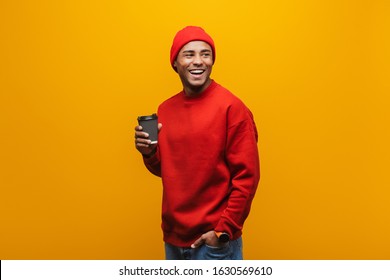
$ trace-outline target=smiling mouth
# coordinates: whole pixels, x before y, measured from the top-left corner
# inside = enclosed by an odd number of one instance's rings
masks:
[[[193,75],[200,75],[204,73],[206,71],[202,69],[192,69],[194,70],[189,70],[189,72]]]

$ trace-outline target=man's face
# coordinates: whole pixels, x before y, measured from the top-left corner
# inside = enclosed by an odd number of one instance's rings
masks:
[[[213,56],[211,47],[206,42],[200,41],[191,41],[182,47],[182,48],[179,52],[174,65],[179,75],[184,87],[185,93],[188,95],[195,95],[201,92],[206,89],[211,82],[210,75],[212,70],[213,62]]]

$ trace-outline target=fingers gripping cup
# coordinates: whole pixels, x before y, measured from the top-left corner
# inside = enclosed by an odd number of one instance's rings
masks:
[[[143,116],[139,116],[138,118],[138,122],[140,126],[142,126],[143,131],[148,133],[149,135],[149,139],[151,140],[151,144],[156,144],[158,139],[158,119],[157,114],[151,114],[153,115]]]

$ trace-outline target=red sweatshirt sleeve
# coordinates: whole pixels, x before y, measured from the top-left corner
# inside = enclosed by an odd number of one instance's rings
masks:
[[[143,156],[143,158],[144,164],[149,171],[153,174],[157,176],[161,177],[161,168],[160,153],[159,148],[157,145],[156,153],[151,157],[147,157]]]
[[[231,176],[231,191],[227,206],[222,215],[215,229],[217,231],[227,232],[233,239],[239,237],[245,220],[249,214],[252,201],[255,194],[260,177],[260,167],[258,150],[257,145],[257,130],[251,112],[246,108],[237,112],[232,109],[228,114],[231,121],[228,127],[227,143],[226,148],[226,158],[229,168]]]

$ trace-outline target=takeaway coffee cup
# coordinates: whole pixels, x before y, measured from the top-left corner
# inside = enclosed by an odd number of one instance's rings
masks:
[[[142,126],[144,132],[147,132],[149,135],[149,139],[152,141],[151,144],[155,144],[157,143],[158,127],[158,119],[157,114],[151,114],[153,115],[143,116],[139,116],[138,118],[138,122],[140,126]]]

